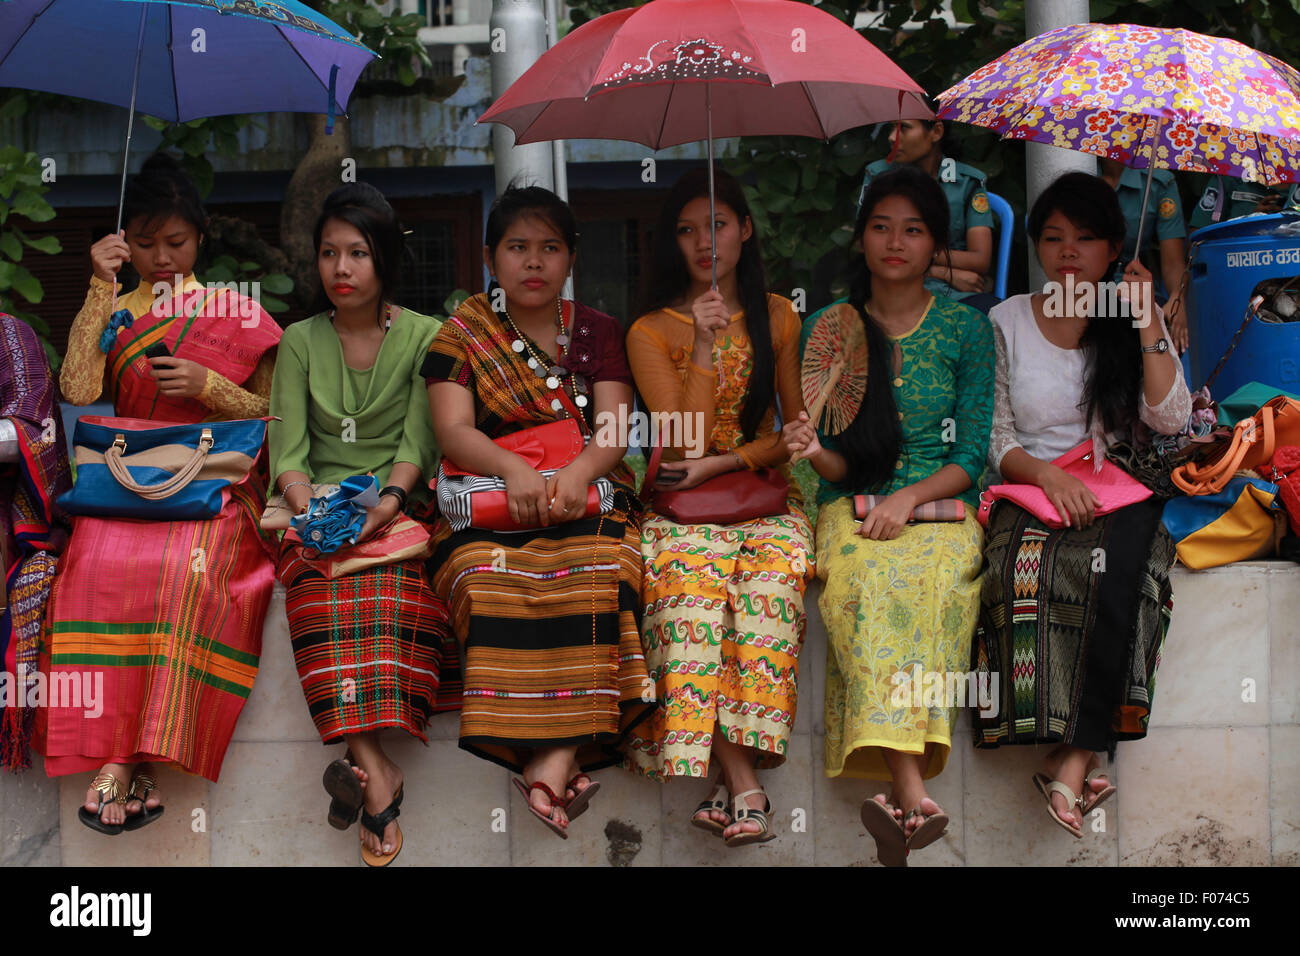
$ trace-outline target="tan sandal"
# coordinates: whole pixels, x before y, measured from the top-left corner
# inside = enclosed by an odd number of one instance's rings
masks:
[[[761,828],[757,831],[742,831],[724,840],[728,847],[736,847],[766,842],[776,838],[776,833],[770,830],[769,815],[772,811],[770,802],[767,798],[764,790],[760,787],[737,795],[733,799],[734,812],[732,814],[733,824],[746,822],[752,820]],[[765,798],[764,808],[760,810],[749,807],[744,801],[749,796],[754,794],[763,794]]]
[[[1093,780],[1099,778],[1105,778],[1109,781],[1111,775],[1099,766],[1090,771],[1086,776],[1082,794],[1080,796],[1079,807],[1084,818],[1117,792],[1117,787],[1109,783],[1101,792],[1093,793],[1091,787]],[[1091,795],[1092,799],[1085,804],[1085,799]]]
[[[121,781],[113,774],[102,772],[93,777],[91,788],[99,793],[97,809],[92,813],[83,806],[78,808],[78,818],[87,828],[109,835],[118,835],[124,830],[124,823],[110,824],[104,822],[101,817],[105,802],[118,804],[124,806],[127,801]]]
[[[1033,775],[1033,782],[1046,801],[1048,813],[1057,824],[1068,831],[1077,838],[1082,839],[1082,831],[1066,819],[1060,816],[1053,805],[1051,799],[1052,793],[1059,793],[1067,800],[1070,806],[1078,806],[1081,798],[1065,785],[1048,777],[1045,773],[1038,772]]]

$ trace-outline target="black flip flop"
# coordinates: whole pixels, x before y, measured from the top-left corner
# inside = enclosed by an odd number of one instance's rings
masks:
[[[150,792],[156,789],[156,780],[150,773],[137,773],[132,776],[127,798],[129,802],[134,799],[141,801],[141,811],[137,814],[129,815],[123,825],[123,829],[130,831],[138,830],[154,822],[163,815],[165,808],[162,804],[150,810],[146,807],[145,803]],[[139,792],[136,791],[139,783]]]
[[[390,805],[378,814],[373,816],[365,812],[361,813],[361,824],[382,842],[386,826],[400,815],[400,807],[404,794],[404,783],[394,795]],[[361,855],[364,862],[370,867],[385,867],[391,863],[401,851],[404,840],[399,826],[397,833],[396,846],[389,855],[373,853],[363,843],[361,847]]]
[[[344,831],[357,821],[364,802],[364,793],[360,782],[353,770],[353,766],[346,757],[331,762],[326,768],[322,778],[323,787],[332,798],[329,809],[328,821],[331,826]]]

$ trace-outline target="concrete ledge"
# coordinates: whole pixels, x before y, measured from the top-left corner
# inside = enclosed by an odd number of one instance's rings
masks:
[[[1300,857],[1300,566],[1255,561],[1205,572],[1174,571],[1175,613],[1158,676],[1151,732],[1146,740],[1119,747],[1116,774],[1119,793],[1091,818],[1084,840],[1071,839],[1050,820],[1029,780],[1039,756],[1029,747],[976,752],[969,744],[969,722],[963,714],[948,767],[931,790],[954,820],[943,840],[910,859],[911,866],[1000,865],[1298,865]],[[866,781],[830,780],[823,775],[822,705],[826,643],[813,587],[808,599],[809,629],[802,661],[802,700],[786,766],[762,775],[776,810],[777,841],[737,851],[687,825],[691,811],[707,790],[699,781],[655,784],[614,768],[600,773],[602,792],[563,844],[527,815],[505,772],[457,748],[458,715],[435,718],[428,746],[394,733],[390,751],[406,772],[407,798],[401,819],[406,845],[395,865],[874,865],[874,846],[857,818],[860,801],[880,788]],[[168,813],[148,829],[109,840],[80,825],[75,816],[88,780],[84,774],[51,782],[38,767],[21,776],[0,775],[0,865],[360,865],[356,832],[330,829],[319,773],[343,748],[321,746],[306,711],[292,659],[281,589],[277,586],[265,632],[261,669],[217,785],[166,768],[159,774]]]

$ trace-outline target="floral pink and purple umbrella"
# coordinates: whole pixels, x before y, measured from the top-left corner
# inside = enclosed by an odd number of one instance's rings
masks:
[[[982,67],[940,95],[939,117],[992,129],[1004,138],[1023,139],[1115,159],[1133,168],[1163,168],[1214,173],[1267,184],[1300,181],[1300,73],[1287,64],[1236,41],[1180,29],[1088,23],[1062,27],[1041,34]]]

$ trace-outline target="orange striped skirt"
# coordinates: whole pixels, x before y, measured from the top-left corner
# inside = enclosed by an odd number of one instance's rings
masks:
[[[454,632],[466,650],[460,743],[464,749],[519,772],[536,748],[578,746],[577,761],[587,771],[619,762],[619,747],[627,730],[649,712],[653,696],[639,637],[640,597],[642,570],[639,521],[622,508],[609,514],[524,534],[505,534],[473,529],[452,533],[443,520],[434,534],[435,552],[430,561],[434,589],[447,600]]]

